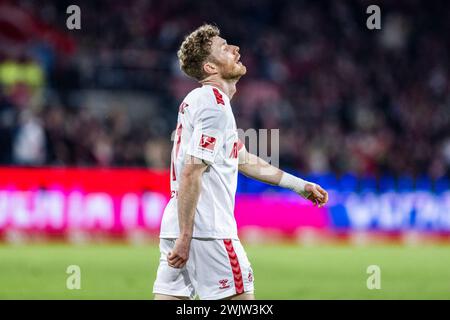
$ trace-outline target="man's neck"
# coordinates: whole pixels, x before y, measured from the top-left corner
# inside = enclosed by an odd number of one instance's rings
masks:
[[[219,79],[206,79],[202,81],[199,82],[203,85],[208,85],[213,86],[218,88],[227,95],[230,100],[231,100],[236,91],[236,84],[238,81],[238,79],[229,80]]]

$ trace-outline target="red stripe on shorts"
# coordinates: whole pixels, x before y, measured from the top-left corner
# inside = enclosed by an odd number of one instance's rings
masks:
[[[236,292],[238,294],[242,294],[244,291],[243,278],[238,259],[233,247],[232,240],[228,239],[224,239],[226,240],[223,240],[230,262],[231,269],[232,269],[235,286]]]

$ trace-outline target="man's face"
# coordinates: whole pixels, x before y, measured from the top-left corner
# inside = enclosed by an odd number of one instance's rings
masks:
[[[219,70],[219,73],[223,79],[238,79],[246,73],[246,68],[240,61],[239,47],[233,45],[227,44],[226,40],[216,35],[212,40],[211,51],[211,57],[213,61],[217,66]]]

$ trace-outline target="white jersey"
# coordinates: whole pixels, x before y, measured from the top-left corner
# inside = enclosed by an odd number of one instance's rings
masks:
[[[203,160],[208,166],[201,178],[201,190],[195,214],[193,236],[195,238],[230,239],[238,239],[236,222],[234,217],[235,195],[237,186],[238,166],[238,154],[244,145],[239,141],[235,120],[228,97],[218,88],[208,85],[192,90],[185,98],[180,106],[172,153],[171,169],[171,198],[165,209],[162,220],[160,238],[177,238],[179,234],[178,211],[178,200],[179,180],[184,167],[184,161],[187,154]]]

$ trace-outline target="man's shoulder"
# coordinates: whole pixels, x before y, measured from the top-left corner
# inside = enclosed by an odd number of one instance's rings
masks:
[[[190,91],[186,96],[184,100],[208,100],[213,98],[214,96],[212,89],[208,87],[204,86],[200,87],[198,87]]]
[[[218,105],[217,97],[215,93],[213,88],[209,86],[203,86],[194,89],[187,94],[183,101],[185,103],[197,109],[208,108],[214,108]]]

